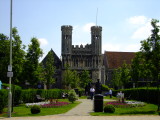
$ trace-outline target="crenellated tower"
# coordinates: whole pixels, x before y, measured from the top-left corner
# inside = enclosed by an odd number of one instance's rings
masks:
[[[102,39],[101,41],[102,37],[102,27],[100,26],[92,26],[91,29],[91,38],[92,50],[92,54],[97,55],[101,55],[101,51],[102,51],[101,47]]]
[[[92,78],[93,82],[96,82],[97,79],[100,79],[101,83],[102,81],[101,79],[102,75],[101,77],[102,63],[102,51],[101,53],[102,49],[102,27],[100,26],[92,26],[91,29],[91,38],[92,54],[92,67],[93,65],[92,73]]]
[[[62,54],[71,54],[72,50],[72,26],[68,25],[63,25],[65,26],[61,26],[62,35],[61,40],[62,38]]]
[[[61,40],[62,46],[61,52],[62,56],[62,60],[63,58],[62,63],[62,67],[63,69],[65,64],[71,65],[69,64],[71,64],[71,60],[72,48],[72,26],[68,25],[63,25],[65,26],[61,26],[61,31],[62,35],[61,38],[62,42]]]

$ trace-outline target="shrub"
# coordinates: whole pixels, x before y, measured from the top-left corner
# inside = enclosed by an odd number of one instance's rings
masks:
[[[112,105],[106,105],[104,108],[104,112],[107,113],[114,113],[115,111],[115,107]]]
[[[40,113],[41,110],[39,105],[33,105],[31,108],[31,112],[32,114],[36,114]]]
[[[73,103],[74,103],[74,100],[75,102],[78,98],[75,91],[74,90],[70,90],[68,96],[68,100]]]
[[[0,90],[0,113],[2,113],[4,108],[6,107],[8,100],[7,101],[8,97],[8,91],[6,90]]]

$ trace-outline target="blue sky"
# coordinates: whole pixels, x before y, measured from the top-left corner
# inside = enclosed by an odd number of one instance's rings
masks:
[[[152,28],[150,24],[150,21],[152,18],[160,20],[160,0],[13,0],[13,27],[17,27],[23,43],[28,46],[32,37],[37,37],[39,40],[44,53],[44,57],[48,52],[52,48],[60,58],[61,52],[61,25],[73,25],[73,44],[77,45],[91,43],[90,34],[90,27],[96,24],[96,13],[98,7],[97,24],[103,28],[102,35],[102,54],[105,51],[118,51],[135,52],[139,51],[140,45],[140,41],[146,39],[150,35],[150,31]],[[10,21],[10,0],[0,0],[0,33],[3,33],[9,36]]]

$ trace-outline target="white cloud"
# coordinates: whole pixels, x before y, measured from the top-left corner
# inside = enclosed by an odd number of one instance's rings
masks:
[[[82,28],[84,32],[90,32],[91,28],[91,26],[95,26],[95,23],[88,23],[86,24],[82,27]]]
[[[141,40],[146,39],[150,36],[148,35],[151,35],[151,31],[152,27],[149,20],[148,22],[147,22],[147,23],[142,26],[138,27],[138,28],[133,34],[131,37],[133,39],[140,39]]]
[[[151,33],[151,31],[152,27],[150,23],[151,23],[151,19],[146,17],[147,16],[135,16],[133,17],[129,17],[131,18],[127,19],[128,23],[136,28],[136,29],[131,36],[131,39],[143,40],[148,38]]]
[[[45,46],[48,45],[48,41],[44,38],[39,38],[38,41],[39,41],[41,46]]]
[[[131,17],[128,19],[126,20],[131,24],[141,25],[146,24],[146,23],[148,20],[148,18],[144,16],[133,16],[135,17]]]

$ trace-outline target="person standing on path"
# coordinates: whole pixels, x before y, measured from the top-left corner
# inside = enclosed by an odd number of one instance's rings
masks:
[[[92,101],[93,99],[93,98],[95,90],[93,86],[90,88],[90,95]]]
[[[112,90],[110,88],[109,93],[111,99],[112,97]]]

